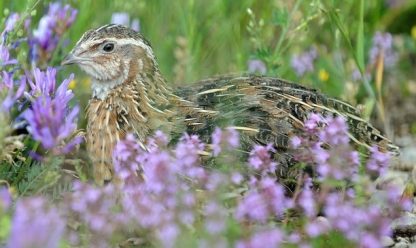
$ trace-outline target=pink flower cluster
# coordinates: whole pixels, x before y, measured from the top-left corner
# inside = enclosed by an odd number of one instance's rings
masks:
[[[408,204],[400,200],[400,194],[393,188],[388,188],[384,191],[378,191],[364,183],[369,175],[357,173],[357,169],[344,169],[343,166],[358,167],[360,162],[351,158],[355,152],[349,144],[345,123],[342,118],[324,118],[312,115],[306,126],[305,135],[292,140],[296,147],[299,160],[312,166],[321,177],[316,181],[306,175],[300,178],[298,189],[290,193],[272,172],[278,165],[272,159],[273,149],[269,146],[256,146],[250,153],[244,170],[225,172],[204,166],[205,162],[225,154],[237,146],[235,129],[216,130],[212,138],[217,146],[215,156],[199,155],[207,146],[196,136],[185,134],[173,149],[169,149],[167,137],[159,131],[143,145],[131,135],[117,145],[114,154],[116,180],[102,188],[81,182],[75,183],[73,192],[68,194],[58,209],[42,203],[37,211],[45,211],[42,216],[29,214],[33,205],[18,203],[10,239],[10,248],[18,241],[12,237],[21,231],[18,215],[27,216],[24,223],[36,223],[41,220],[45,223],[42,232],[55,234],[39,241],[47,247],[48,242],[63,239],[72,245],[110,247],[138,234],[136,242],[164,247],[180,247],[186,243],[207,247],[223,247],[231,245],[238,247],[265,247],[286,244],[307,247],[315,239],[336,233],[352,244],[364,247],[380,247],[381,237],[391,235],[389,225]],[[369,160],[370,168],[386,160],[373,150],[374,154]],[[67,227],[65,231],[59,229],[65,221],[79,223],[78,232]],[[40,231],[29,228],[25,225],[27,237]],[[2,196],[2,205],[9,206],[9,197]],[[316,151],[326,154],[324,159],[314,156]],[[286,227],[292,219],[298,219],[290,228]],[[354,178],[354,185],[349,182],[347,178]],[[321,166],[329,168],[322,172]],[[322,144],[331,144],[326,149]],[[367,195],[374,195],[369,200]],[[355,185],[361,190],[356,190]]]

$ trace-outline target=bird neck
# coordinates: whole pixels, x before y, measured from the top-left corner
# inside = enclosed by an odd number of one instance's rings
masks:
[[[163,77],[158,69],[156,69],[150,73],[138,73],[136,78],[134,79],[136,83],[135,87],[140,98],[147,103],[155,107],[160,107],[162,111],[162,109],[166,109],[170,104],[170,100],[173,95],[172,89],[168,85],[164,77]]]

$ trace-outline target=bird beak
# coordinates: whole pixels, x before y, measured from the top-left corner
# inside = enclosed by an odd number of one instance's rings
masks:
[[[64,59],[61,63],[62,66],[65,65],[75,64],[81,61],[81,59],[80,58],[75,56],[71,53],[69,53]]]

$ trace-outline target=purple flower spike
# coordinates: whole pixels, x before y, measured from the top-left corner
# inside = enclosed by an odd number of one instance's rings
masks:
[[[28,198],[19,200],[16,205],[16,210],[12,222],[11,234],[6,247],[17,247],[21,248],[38,247],[42,247],[49,248],[58,247],[65,228],[65,222],[61,217],[57,209],[48,206],[46,201],[42,198]]]
[[[33,29],[33,39],[29,39],[29,44],[31,52],[31,58],[36,59],[40,58],[46,60],[50,59],[51,54],[56,48],[63,34],[72,24],[75,20],[78,11],[74,9],[68,5],[63,6],[60,2],[56,2],[54,3],[50,3],[47,15],[43,16],[40,20],[37,29]]]
[[[10,58],[10,54],[9,51],[7,47],[1,44],[0,45],[0,67],[3,67],[7,65],[17,64],[19,62],[15,59]]]
[[[29,125],[28,131],[32,134],[34,139],[42,143],[43,147],[46,149],[51,149],[57,146],[62,145],[62,141],[70,136],[75,130],[77,126],[76,123],[76,119],[79,111],[79,107],[75,107],[68,112],[67,104],[57,99],[52,99],[46,96],[44,97],[40,97],[33,102],[32,103],[32,108],[26,111],[23,116],[28,121]]]
[[[56,36],[53,36],[53,29],[56,25],[55,21],[56,22],[54,18],[50,16],[43,16],[39,22],[39,24],[38,28],[33,31],[33,36],[36,40],[42,50],[49,52],[53,51],[56,47],[59,40],[58,40]]]
[[[378,147],[374,146],[370,148],[371,155],[366,165],[367,171],[372,175],[379,176],[384,174],[387,170],[387,168],[389,164],[390,158],[390,154],[388,153],[384,153],[379,151]]]
[[[131,24],[131,28],[137,32],[140,32],[140,23],[139,19],[133,19],[132,23]]]
[[[284,238],[284,233],[280,229],[276,228],[270,230],[260,231],[256,233],[251,237],[248,240],[242,241],[237,242],[236,246],[234,247],[239,248],[253,248],[274,247],[280,247],[280,244],[283,242]]]
[[[266,146],[255,145],[253,149],[250,153],[250,156],[248,162],[249,162],[249,166],[256,171],[258,171],[261,175],[265,175],[268,173],[272,173],[276,170],[277,164],[277,163],[272,160],[271,152],[275,152],[275,150],[271,144],[270,144]]]
[[[395,65],[397,61],[397,55],[393,48],[393,38],[392,34],[388,33],[384,33],[378,32],[374,35],[372,42],[372,48],[371,48],[369,53],[370,59],[370,64],[372,64],[376,63],[377,58],[383,53],[384,61],[384,65],[389,68]]]
[[[315,200],[315,197],[312,190],[312,181],[309,177],[305,182],[304,188],[300,196],[299,200],[299,204],[303,209],[307,217],[314,217],[316,216],[317,208]]]
[[[283,214],[285,210],[293,206],[293,202],[285,196],[285,190],[283,186],[276,182],[273,178],[266,177],[259,181],[258,183],[251,186],[252,187],[247,193],[242,200],[238,205],[236,209],[235,214],[236,219],[241,221],[245,219],[261,223],[265,223],[268,218],[273,217],[271,216],[280,218]]]
[[[228,128],[224,130],[221,130],[221,129],[217,127],[212,134],[212,144],[213,156],[218,156],[223,148],[227,151],[229,151],[236,148],[240,145],[239,134],[236,130],[232,128]]]
[[[26,86],[26,77],[22,76],[19,81],[20,84],[16,92],[14,92],[13,80],[11,79],[11,75],[4,71],[3,72],[3,78],[5,85],[8,89],[8,93],[6,98],[4,100],[1,105],[2,111],[7,112],[9,112],[12,107],[17,100],[22,96],[25,90]],[[0,90],[1,89],[5,87],[0,86]]]
[[[301,54],[294,55],[291,60],[291,65],[294,70],[299,77],[303,76],[304,74],[308,72],[312,72],[314,70],[314,66],[313,64],[315,60],[317,57],[317,51],[315,48],[311,48],[310,50]]]
[[[111,23],[123,25],[131,28],[137,32],[141,31],[140,30],[140,22],[138,19],[134,19],[130,21],[130,16],[128,13],[124,12],[116,12],[112,14],[111,19]]]
[[[74,95],[72,90],[68,89],[69,83],[73,80],[74,76],[72,73],[69,78],[65,79],[56,90],[56,72],[57,72],[55,68],[48,67],[46,71],[42,71],[36,67],[33,72],[34,80],[29,79],[29,84],[31,88],[30,95],[35,97],[42,96],[54,97],[55,99],[59,99],[60,102],[65,105],[72,99]]]
[[[56,72],[57,72],[55,68],[48,67],[46,71],[42,71],[38,68],[35,68],[33,72],[34,79],[33,81],[29,79],[29,84],[31,88],[31,90],[30,94],[35,97],[38,96],[42,95],[47,96],[53,96],[51,95],[55,92],[56,82]]]
[[[267,68],[265,64],[262,60],[256,59],[251,59],[253,60],[249,60],[247,64],[249,74],[250,73],[257,73],[257,72],[264,75],[267,71]]]
[[[116,24],[124,25],[125,26],[129,26],[130,24],[130,17],[128,13],[124,12],[115,12],[117,13],[113,13],[111,17],[111,23]]]
[[[344,118],[340,117],[337,117],[333,118],[327,118],[326,123],[327,121],[327,125],[324,130],[323,130],[319,133],[319,137],[322,142],[335,146],[340,145],[346,145],[348,144],[350,139],[349,139],[348,135],[346,135],[348,132],[348,127]]]
[[[77,118],[79,111],[79,107],[69,108],[68,103],[74,96],[71,90],[68,89],[69,82],[73,79],[73,74],[60,85],[55,91],[56,85],[56,69],[48,68],[46,72],[43,72],[38,69],[34,69],[34,81],[29,80],[31,91],[31,95],[38,98],[32,99],[32,107],[23,113],[23,117],[28,121],[29,125],[28,131],[32,134],[34,139],[40,142],[45,149],[51,149],[63,145],[64,140],[70,137],[76,129],[77,125]],[[60,153],[68,153],[75,145],[80,143],[82,139],[78,137],[70,142],[61,149],[57,150]]]
[[[14,29],[14,28],[16,24],[19,19],[19,14],[16,13],[12,13],[7,19],[6,21],[5,28],[4,32],[9,32]]]
[[[11,206],[12,202],[12,197],[8,188],[4,187],[0,187],[0,212],[4,210],[6,210]]]
[[[297,160],[303,162],[313,165],[321,180],[328,179],[342,180],[345,179],[354,180],[358,170],[359,160],[359,154],[349,144],[350,139],[348,135],[348,127],[344,118],[340,117],[332,117],[324,118],[317,114],[311,114],[308,120],[305,121],[304,129],[306,131],[302,137],[295,137],[291,139],[292,147],[298,151],[294,155]]]

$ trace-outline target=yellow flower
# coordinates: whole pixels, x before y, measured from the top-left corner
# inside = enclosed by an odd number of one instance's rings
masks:
[[[68,88],[70,89],[74,89],[75,88],[77,83],[75,82],[77,81],[73,80],[69,83]]]
[[[414,25],[411,29],[411,35],[414,40],[416,40],[416,25]]]
[[[326,81],[329,79],[329,73],[324,69],[320,69],[319,74],[319,78],[320,80],[325,82]]]

